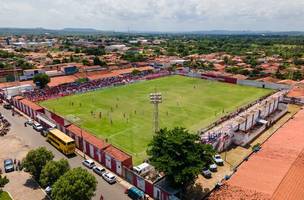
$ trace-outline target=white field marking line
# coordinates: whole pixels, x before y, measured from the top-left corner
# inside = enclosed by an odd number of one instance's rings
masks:
[[[10,193],[11,192],[5,191],[3,189],[3,191],[8,193],[9,197],[13,200],[14,200],[14,199]]]
[[[112,138],[118,135],[121,135],[125,133],[125,132],[130,130],[134,128],[133,127],[131,128],[125,129],[121,131],[117,132],[114,134],[113,134],[107,138]]]

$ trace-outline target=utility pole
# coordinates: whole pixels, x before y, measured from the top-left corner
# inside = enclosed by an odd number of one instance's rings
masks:
[[[154,131],[155,133],[159,131],[159,117],[158,104],[162,103],[162,97],[161,93],[156,93],[156,92],[154,93],[150,93],[150,101],[154,106]]]
[[[84,140],[83,136],[82,129],[80,126],[81,140],[82,140],[81,143],[82,143],[81,146],[82,146],[83,158],[86,159],[86,154],[85,156],[86,152],[84,150],[85,146],[84,148]]]

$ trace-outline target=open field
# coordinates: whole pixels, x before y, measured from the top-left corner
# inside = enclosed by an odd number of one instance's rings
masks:
[[[271,92],[271,90],[228,84],[198,79],[179,76],[172,76],[113,88],[109,88],[83,94],[80,94],[41,102],[40,104],[45,107],[72,121],[101,138],[106,139],[113,144],[132,155],[135,163],[141,163],[146,156],[146,148],[153,135],[153,107],[149,101],[149,93],[156,91],[162,93],[163,97],[163,103],[159,106],[160,112],[160,127],[166,127],[171,128],[175,126],[182,126],[194,131],[206,126],[215,120],[239,107],[249,103]]]

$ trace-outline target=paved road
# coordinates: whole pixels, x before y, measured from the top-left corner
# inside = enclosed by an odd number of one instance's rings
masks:
[[[32,129],[32,127],[24,127],[24,123],[26,119],[17,115],[12,116],[11,111],[5,110],[1,105],[0,111],[4,116],[11,124],[11,130],[14,131],[17,135],[19,137],[23,140],[25,144],[29,145],[30,149],[43,146],[52,151],[54,155],[56,160],[63,158],[68,159],[69,163],[72,168],[77,167],[81,167],[85,168],[81,163],[83,159],[82,157],[78,155],[72,158],[68,158],[47,142],[46,141],[45,137],[42,136],[37,132]],[[98,183],[95,198],[94,196],[93,200],[99,200],[102,193],[104,200],[128,200],[129,198],[124,194],[125,188],[118,183],[111,185],[106,182],[99,176],[94,173],[90,170],[91,173],[95,176],[98,181]]]

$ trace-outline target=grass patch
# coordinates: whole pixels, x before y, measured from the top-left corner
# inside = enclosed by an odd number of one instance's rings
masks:
[[[39,104],[51,110],[72,121],[101,138],[106,139],[113,144],[132,155],[135,164],[142,162],[146,157],[146,151],[147,145],[153,136],[153,107],[149,101],[149,93],[156,91],[162,93],[163,97],[163,103],[159,105],[160,127],[165,127],[172,128],[176,126],[180,126],[185,127],[192,131],[195,131],[206,126],[224,115],[269,93],[273,91],[272,90],[229,84],[193,78],[177,76],[168,77],[122,86],[111,88],[45,101]]]
[[[12,200],[7,192],[3,191],[1,192],[0,190],[0,200]]]

